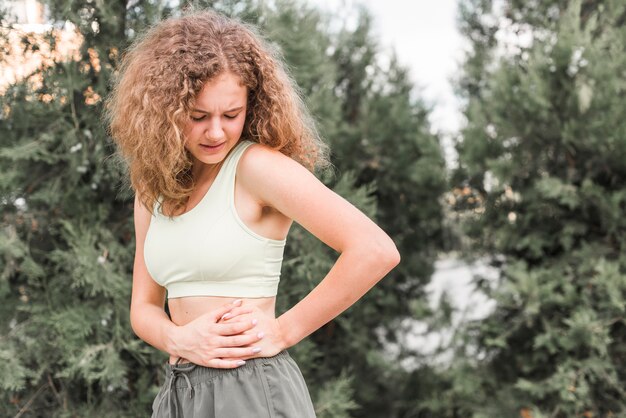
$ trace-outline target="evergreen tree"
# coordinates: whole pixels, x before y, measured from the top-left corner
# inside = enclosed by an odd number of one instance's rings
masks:
[[[134,241],[132,218],[132,191],[121,188],[125,172],[113,157],[114,149],[102,121],[102,98],[106,96],[121,52],[140,31],[158,19],[179,13],[181,7],[150,1],[103,3],[86,0],[47,0],[54,27],[43,42],[54,46],[58,25],[69,19],[83,39],[76,59],[51,61],[8,89],[1,99],[0,138],[1,142],[0,209],[2,215],[0,281],[0,376],[0,416],[146,416],[161,380],[161,366],[166,357],[135,337],[128,322]],[[211,1],[196,3],[259,25],[262,32],[279,48],[333,152],[336,173],[318,173],[323,181],[374,219],[395,239],[403,258],[402,266],[347,312],[290,350],[304,371],[319,417],[393,416],[401,399],[395,385],[406,383],[406,373],[383,354],[384,340],[392,339],[400,321],[415,312],[424,282],[432,270],[433,253],[440,240],[440,212],[437,198],[444,186],[443,162],[436,137],[428,133],[426,108],[411,97],[411,86],[405,70],[393,60],[387,69],[378,65],[376,58],[381,52],[372,38],[369,17],[363,12],[356,29],[332,32],[326,28],[331,17],[298,2]],[[338,254],[295,224],[288,239],[276,313],[289,309],[325,276]],[[43,43],[29,35],[23,38],[24,48],[39,49]]]
[[[490,254],[502,275],[495,284],[477,277],[476,283],[497,302],[496,310],[485,319],[468,325],[454,367],[448,371],[445,396],[448,405],[439,409],[440,416],[468,416],[597,417],[622,416],[626,411],[626,324],[623,316],[626,308],[626,222],[623,215],[626,207],[626,134],[624,88],[626,31],[624,24],[626,5],[623,1],[569,1],[503,2],[503,15],[496,14],[490,1],[471,0],[462,2],[465,13],[462,27],[475,49],[468,59],[460,86],[467,101],[465,113],[468,121],[458,147],[460,166],[454,177],[472,192],[458,195],[457,207],[468,217],[467,228],[477,254]],[[519,34],[532,37],[532,41],[499,55],[504,41],[494,35],[504,22]]]
[[[343,328],[333,336],[351,349],[347,353],[334,355],[340,358],[351,352],[351,363],[360,366],[356,371],[356,399],[364,408],[358,416],[396,416],[404,403],[402,388],[407,384],[408,373],[399,365],[404,358],[420,356],[416,351],[400,346],[399,356],[391,362],[380,355],[385,344],[398,343],[397,335],[406,331],[406,318],[422,318],[429,314],[424,289],[433,271],[433,262],[442,244],[442,217],[439,199],[445,188],[445,168],[438,138],[430,133],[425,104],[414,98],[407,70],[400,65],[393,54],[387,54],[388,65],[379,58],[382,52],[372,35],[371,27],[372,19],[363,8],[359,13],[355,30],[341,30],[332,57],[338,68],[334,89],[340,100],[342,116],[329,137],[335,156],[334,162],[339,170],[355,172],[358,185],[374,184],[378,222],[394,239],[403,257],[402,263],[344,317],[362,324],[361,335],[353,336]],[[359,347],[371,347],[376,349],[363,352]],[[363,353],[363,357],[353,357],[358,353]]]

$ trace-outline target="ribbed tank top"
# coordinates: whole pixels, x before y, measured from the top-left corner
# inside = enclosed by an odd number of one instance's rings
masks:
[[[171,219],[162,214],[160,202],[156,202],[144,245],[144,260],[149,273],[156,282],[167,289],[168,298],[191,296],[266,297],[276,296],[279,281],[286,239],[278,240],[265,237],[251,230],[238,216],[234,203],[234,192],[236,168],[242,152],[255,142],[242,139],[228,154],[211,186],[199,203],[189,211]]]

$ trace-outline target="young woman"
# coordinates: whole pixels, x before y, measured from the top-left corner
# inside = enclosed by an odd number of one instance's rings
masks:
[[[132,328],[141,339],[170,355],[165,381],[153,403],[153,417],[314,417],[315,413],[301,372],[286,351],[349,307],[401,261],[397,249],[387,234],[355,207],[321,183],[313,173],[314,167],[328,165],[327,151],[282,64],[272,50],[250,26],[207,10],[162,21],[139,38],[125,54],[107,107],[111,133],[129,167],[130,184],[136,192],[135,209],[136,250],[133,275],[131,318]],[[276,319],[274,309],[286,236],[294,220],[341,254],[322,282],[295,306]],[[169,315],[163,310],[167,294]]]

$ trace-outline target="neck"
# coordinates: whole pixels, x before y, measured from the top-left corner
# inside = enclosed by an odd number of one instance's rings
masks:
[[[195,184],[204,183],[202,182],[208,181],[215,178],[217,173],[222,165],[223,161],[211,165],[205,164],[197,161],[192,168],[191,173]]]

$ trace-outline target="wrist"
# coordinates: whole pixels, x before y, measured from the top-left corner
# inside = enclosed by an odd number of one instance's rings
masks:
[[[166,352],[171,355],[175,356],[180,357],[180,351],[179,353],[180,345],[180,327],[173,324],[171,324],[164,329],[164,344]]]
[[[280,317],[276,318],[277,323],[279,327],[283,348],[287,349],[297,344],[302,338],[298,338],[297,334],[293,331],[296,331],[295,327],[291,326],[286,318],[285,318],[283,313]]]

